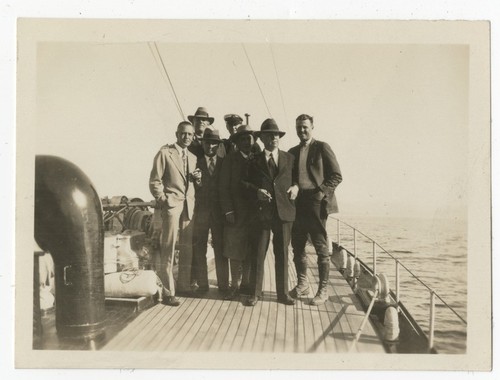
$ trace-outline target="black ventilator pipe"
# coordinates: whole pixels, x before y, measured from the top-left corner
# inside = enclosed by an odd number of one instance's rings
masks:
[[[104,332],[105,313],[103,252],[104,248],[104,234],[102,210],[99,196],[88,177],[73,163],[55,156],[37,156],[35,164],[35,239],[41,249],[52,254],[55,268],[56,300],[56,327],[58,335],[94,339]]]

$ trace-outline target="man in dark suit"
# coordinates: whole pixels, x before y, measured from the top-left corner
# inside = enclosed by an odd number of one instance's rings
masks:
[[[193,249],[193,262],[194,268],[193,273],[198,287],[197,292],[204,293],[209,290],[207,267],[207,246],[209,230],[211,232],[215,261],[216,273],[219,291],[226,296],[229,290],[229,265],[228,260],[223,254],[223,217],[220,206],[218,182],[223,159],[217,156],[217,150],[220,143],[219,131],[210,126],[205,128],[203,135],[200,139],[204,154],[197,162],[197,167],[201,172],[202,179],[201,186],[196,188],[196,200],[194,214]]]
[[[269,246],[271,230],[273,234],[273,249],[275,257],[275,273],[277,297],[279,302],[292,306],[296,302],[288,294],[288,249],[290,241],[292,224],[295,219],[295,209],[294,200],[297,194],[298,187],[292,177],[294,159],[292,155],[279,149],[279,140],[286,133],[279,130],[278,126],[273,119],[266,119],[262,125],[260,131],[254,133],[260,138],[264,144],[265,150],[255,156],[249,165],[247,181],[254,190],[259,221],[257,233],[257,255],[252,267],[253,276],[255,276],[255,285],[254,294],[247,301],[247,305],[254,306],[257,302],[262,293],[264,270],[264,263],[267,250]]]
[[[289,293],[294,298],[309,294],[309,285],[307,281],[307,262],[305,247],[308,235],[310,236],[318,257],[319,284],[317,293],[310,304],[317,305],[324,303],[328,299],[327,288],[329,276],[330,261],[326,225],[328,214],[338,212],[335,190],[342,180],[341,172],[336,158],[331,148],[327,143],[312,139],[312,132],[314,128],[313,117],[303,114],[296,118],[296,131],[301,143],[288,151],[295,157],[294,175],[298,182],[299,190],[296,202],[297,212],[296,219],[293,225],[292,234],[292,246],[294,254],[294,260],[299,284]]]
[[[238,128],[242,125],[243,119],[239,115],[235,114],[227,114],[223,117],[226,123],[226,127],[230,135],[229,139],[223,139],[224,147],[226,155],[227,155],[233,152],[238,151],[237,145],[233,138],[232,138],[237,131]],[[254,142],[251,147],[251,153],[254,154],[261,152],[261,146],[256,142]],[[247,117],[247,127],[249,127],[248,120],[249,114],[245,114]]]
[[[249,163],[253,156],[251,150],[254,143],[253,131],[246,125],[240,125],[230,138],[231,142],[236,144],[237,150],[229,154],[224,158],[219,181],[219,193],[221,209],[225,219],[224,232],[224,255],[230,259],[232,297],[236,296],[238,292],[242,294],[254,294],[250,282],[250,258],[255,255],[255,236],[256,218],[255,205],[253,199],[255,195],[251,189],[243,183],[242,179],[246,177]]]
[[[177,306],[181,303],[176,296],[176,288],[173,275],[173,270],[176,242],[180,249],[177,287],[177,291],[186,292],[190,290],[192,256],[192,233],[193,227],[192,222],[195,199],[195,183],[200,181],[201,177],[199,172],[195,170],[196,157],[186,149],[191,144],[194,134],[194,129],[190,122],[180,122],[177,128],[176,134],[177,142],[173,144],[163,146],[155,156],[149,180],[149,187],[152,194],[161,208],[162,224],[160,259],[161,267],[158,272],[159,276],[163,283],[164,303],[173,306]]]
[[[204,154],[203,149],[201,145],[201,139],[203,135],[205,128],[212,125],[214,121],[214,118],[209,116],[208,110],[204,107],[199,107],[193,115],[189,115],[188,119],[192,124],[195,130],[195,134],[193,140],[188,149],[192,153],[198,158],[202,158]]]

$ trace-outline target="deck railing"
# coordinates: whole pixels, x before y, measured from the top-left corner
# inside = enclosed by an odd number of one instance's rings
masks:
[[[347,247],[342,244],[346,234],[341,234],[341,225],[346,227],[352,232],[352,246],[353,252],[349,252],[354,256],[355,261],[361,261],[358,257],[359,244],[358,243],[358,236],[361,235],[371,243],[372,267],[373,276],[377,274],[377,261],[379,252],[384,254],[394,261],[395,295],[398,313],[400,309],[400,268],[403,268],[409,275],[426,288],[429,293],[429,314],[428,334],[429,350],[434,349],[435,322],[436,316],[436,298],[440,300],[443,306],[453,313],[456,319],[465,326],[467,326],[467,321],[437,293],[433,288],[428,285],[407,267],[396,257],[381,246],[374,240],[354,227],[343,221],[330,215],[329,218],[337,223],[336,230],[337,230],[336,243],[340,246],[349,251]],[[367,265],[366,261],[364,264]]]

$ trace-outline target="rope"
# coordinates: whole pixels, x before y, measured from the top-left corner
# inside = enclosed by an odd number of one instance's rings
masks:
[[[279,89],[281,101],[285,117],[287,130],[289,129],[288,124],[288,118],[285,106],[283,94],[279,76],[275,60],[274,52],[273,51],[272,44],[269,44],[269,45],[271,52],[274,67]]]
[[[155,55],[150,43],[148,43],[148,46],[156,62],[158,63],[158,57],[160,62],[163,69],[163,71],[166,76],[169,83],[175,100],[175,104],[177,109],[181,116],[184,121],[186,120],[185,116],[179,101],[172,82],[165,65],[159,50],[156,42],[154,42],[154,45],[156,49],[157,55],[158,56]]]
[[[260,85],[257,77],[252,64],[249,57],[244,44],[242,44],[242,46],[249,64],[255,79],[260,92],[263,100],[267,109],[269,116],[272,117],[270,110],[263,93],[262,89]]]

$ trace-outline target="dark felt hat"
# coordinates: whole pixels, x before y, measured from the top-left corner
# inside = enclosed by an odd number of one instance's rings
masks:
[[[192,123],[195,118],[203,118],[208,120],[211,125],[214,121],[214,118],[209,116],[208,112],[205,107],[198,107],[194,115],[190,115],[188,116],[188,120]]]
[[[220,143],[222,140],[220,139],[219,130],[216,129],[212,127],[208,127],[204,129],[203,137],[199,139],[202,141],[211,141]]]
[[[235,142],[238,137],[243,135],[250,134],[253,136],[255,133],[256,132],[252,130],[249,125],[240,125],[234,134],[230,136],[230,140],[233,142]]]
[[[262,123],[260,131],[255,131],[255,136],[260,137],[262,133],[278,133],[280,137],[284,136],[286,132],[282,131],[280,131],[277,124],[274,119],[268,118]]]

